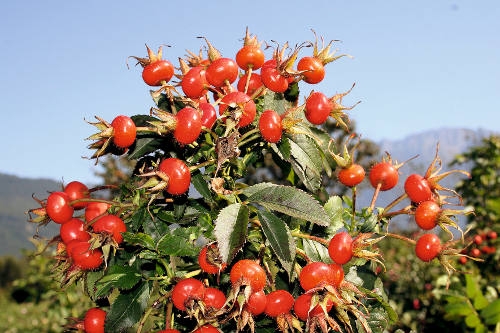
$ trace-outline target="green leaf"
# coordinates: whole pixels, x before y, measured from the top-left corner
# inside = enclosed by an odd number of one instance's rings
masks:
[[[243,189],[242,193],[247,196],[248,201],[261,205],[271,210],[273,210],[323,226],[328,226],[330,221],[330,217],[316,199],[307,193],[294,187],[288,186],[278,185],[270,183],[260,183]]]
[[[262,100],[258,103],[262,105],[262,110],[268,109],[272,109],[276,111],[280,115],[285,113],[289,108],[293,107],[292,102],[286,100],[284,94],[280,93],[275,93],[269,92],[264,95]]]
[[[307,239],[303,239],[302,241],[303,245],[303,249],[305,253],[310,259],[310,260],[315,262],[318,261],[329,263],[333,262],[329,256],[327,247],[320,243],[312,240]]]
[[[295,135],[290,141],[291,154],[292,158],[288,161],[292,164],[296,173],[307,188],[312,192],[316,192],[319,188],[321,184],[321,173],[323,169],[322,157],[318,150],[318,146],[316,144],[311,138],[304,135]]]
[[[211,192],[207,182],[203,177],[203,174],[198,171],[191,174],[191,182],[196,190],[203,198],[209,202],[213,201]]]
[[[492,302],[480,312],[482,318],[484,318],[484,322],[488,325],[493,325],[500,322],[500,299],[496,299],[496,300]]]
[[[390,323],[396,323],[398,320],[398,316],[396,312],[384,298],[380,295],[376,293],[371,290],[358,286],[359,290],[363,292],[369,297],[371,297],[377,300],[386,312]]]
[[[468,298],[473,299],[480,291],[479,287],[475,279],[470,275],[465,275],[466,289],[466,293]]]
[[[155,248],[155,243],[152,237],[149,235],[142,233],[138,233],[124,232],[122,234],[125,242],[129,244],[143,247],[152,250],[156,249]]]
[[[278,258],[282,266],[290,277],[293,269],[296,245],[288,227],[282,220],[271,212],[264,210],[259,210],[258,214],[262,229],[266,238],[268,241],[274,253]]]
[[[112,288],[117,288],[123,290],[128,290],[134,287],[141,279],[141,273],[134,268],[130,266],[115,265],[110,267],[109,271],[97,282],[96,286],[98,289],[97,294],[100,294],[99,289],[105,290]],[[104,294],[108,293],[106,291]]]
[[[473,310],[469,304],[465,302],[466,303],[462,302],[458,303],[449,303],[445,305],[444,309],[447,315],[453,318],[453,317],[462,316],[467,316],[474,312],[473,311]]]
[[[110,307],[109,311],[106,316],[105,331],[108,332],[123,332],[137,323],[141,318],[148,304],[150,288],[148,282],[143,282],[130,291],[120,293]]]
[[[249,216],[249,211],[248,207],[239,203],[234,203],[224,208],[220,211],[215,223],[214,233],[218,243],[221,259],[229,264],[236,254],[244,244],[246,240]]]
[[[481,320],[480,319],[476,313],[472,313],[465,318],[465,322],[468,327],[473,328],[474,328],[480,325],[481,324]]]
[[[330,222],[329,231],[333,233],[345,226],[344,225],[344,221],[343,217],[344,209],[341,197],[337,196],[333,196],[328,199],[329,200],[325,203],[324,208],[326,212],[330,218]]]
[[[144,156],[161,148],[162,144],[162,140],[158,138],[152,137],[145,137],[143,138],[137,138],[135,143],[128,152],[127,158],[131,160],[140,158]]]
[[[192,256],[196,255],[199,251],[198,247],[193,244],[197,237],[192,228],[184,228],[180,227],[172,231],[172,233],[168,233],[161,237],[156,246],[156,250],[162,255],[185,256]]]

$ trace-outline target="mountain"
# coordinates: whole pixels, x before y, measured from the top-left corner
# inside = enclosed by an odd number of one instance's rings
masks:
[[[30,209],[35,208],[39,205],[32,197],[46,198],[48,192],[61,189],[61,183],[50,179],[28,179],[0,173],[0,224],[2,228],[0,235],[0,255],[20,255],[22,249],[35,249],[29,240],[36,233],[36,226],[27,222],[28,218],[26,212]],[[443,170],[449,170],[449,164],[457,154],[467,151],[470,147],[480,145],[482,139],[494,133],[490,131],[449,128],[443,128],[435,130],[414,134],[400,140],[385,140],[378,143],[381,152],[389,152],[394,160],[402,162],[418,155],[419,156],[407,162],[400,170],[400,184],[397,191],[402,194],[404,180],[407,175],[414,172],[423,173],[434,157],[439,142],[439,155],[442,160]],[[45,227],[40,228],[40,236],[51,237],[58,233],[58,226],[51,223]],[[373,191],[360,189],[358,200],[359,205],[369,205]],[[381,192],[376,206],[381,207],[394,199],[395,191],[389,191],[390,193]],[[454,174],[442,180],[441,184],[452,187],[463,177],[459,174]]]
[[[48,179],[32,179],[19,177],[0,173],[0,224],[2,228],[0,235],[0,256],[7,255],[17,256],[21,254],[22,249],[34,250],[34,246],[30,243],[30,239],[36,233],[37,225],[28,222],[28,215],[25,213],[30,209],[39,207],[37,202],[31,197],[47,198],[47,192],[61,189],[61,183]],[[45,237],[51,237],[58,233],[58,228],[53,225],[49,225],[40,229],[40,236]]]

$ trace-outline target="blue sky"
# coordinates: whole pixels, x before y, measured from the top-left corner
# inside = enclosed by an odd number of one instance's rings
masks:
[[[146,56],[145,43],[155,49],[162,44],[171,45],[165,51],[165,57],[177,64],[177,58],[186,55],[186,49],[197,52],[204,43],[196,36],[206,36],[225,56],[232,57],[241,45],[246,27],[261,40],[295,44],[314,39],[311,28],[326,40],[339,39],[338,52],[352,55],[353,59],[343,58],[327,66],[327,78],[317,89],[331,95],[348,89],[355,82],[357,87],[343,100],[347,104],[363,101],[349,113],[362,137],[378,141],[384,139],[400,139],[417,132],[444,127],[481,128],[500,132],[500,2],[495,0],[473,1],[335,1],[214,1],[210,2],[184,1],[143,2],[135,1],[27,1],[1,1],[0,6],[0,44],[2,63],[0,67],[0,107],[3,123],[1,137],[3,142],[0,172],[25,177],[41,177],[64,181],[78,180],[90,183],[95,182],[93,161],[83,158],[91,155],[86,138],[95,132],[95,128],[85,122],[97,115],[110,121],[118,114],[134,115],[148,112],[152,104],[147,87],[141,80],[139,67],[126,67],[127,56]]]

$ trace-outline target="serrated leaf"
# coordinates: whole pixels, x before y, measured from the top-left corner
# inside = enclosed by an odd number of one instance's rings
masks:
[[[152,250],[156,249],[155,248],[155,243],[152,237],[149,235],[142,233],[138,233],[124,232],[122,234],[125,242],[129,244],[143,247]]]
[[[149,282],[143,282],[130,291],[120,293],[111,305],[109,311],[106,316],[105,329],[106,332],[122,332],[136,324],[141,318],[148,304],[149,296]]]
[[[262,105],[263,110],[267,109],[271,109],[276,111],[280,115],[285,113],[288,108],[293,107],[293,106],[292,102],[286,100],[284,95],[281,93],[277,93],[269,92],[264,95],[262,100],[258,103]]]
[[[296,135],[290,140],[291,158],[289,162],[293,165],[294,169],[301,180],[308,189],[312,192],[316,192],[319,188],[321,184],[321,173],[323,169],[322,159],[320,154],[318,151],[318,147],[312,139],[304,135]]]
[[[190,239],[190,232],[180,232],[186,229],[184,228],[178,228],[177,234],[172,233],[168,233],[161,237],[156,246],[156,250],[162,255],[185,256],[192,256],[196,255],[199,251],[198,247],[194,246],[194,241]]]
[[[293,268],[296,248],[295,242],[285,222],[271,212],[264,210],[260,210],[258,214],[262,229],[267,240],[271,248],[290,278]]]
[[[344,227],[344,222],[343,217],[344,209],[343,205],[342,200],[339,196],[333,196],[328,199],[329,200],[325,203],[324,208],[326,212],[330,218],[330,222],[329,231],[333,233],[340,229]]]
[[[303,239],[302,241],[303,245],[303,249],[308,258],[310,258],[311,261],[315,262],[319,261],[327,263],[331,263],[332,261],[330,257],[329,256],[327,247],[318,242],[307,239]]]
[[[96,287],[97,289],[96,294],[99,295],[103,294],[104,295],[108,293],[111,288],[117,288],[121,290],[128,290],[134,287],[141,279],[141,273],[133,267],[129,266],[113,265],[115,266],[110,267],[109,271],[97,282]]]
[[[248,228],[249,212],[248,207],[239,203],[234,203],[222,209],[219,213],[215,222],[214,234],[217,240],[220,254],[222,261],[226,262],[229,264],[236,254],[245,243]]]
[[[270,183],[260,183],[243,189],[242,193],[248,197],[247,200],[263,206],[271,210],[273,210],[323,226],[329,226],[330,219],[327,213],[317,200],[307,193],[294,187],[274,184]]]

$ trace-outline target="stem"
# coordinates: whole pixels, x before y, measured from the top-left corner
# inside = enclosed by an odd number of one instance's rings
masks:
[[[208,160],[197,165],[196,165],[189,167],[190,172],[192,172],[202,168],[208,166],[215,164],[216,160],[214,159],[210,160]]]
[[[407,237],[406,237],[402,235],[391,233],[388,232],[384,234],[386,236],[401,240],[402,240],[413,245],[417,244],[416,243],[416,241]]]
[[[238,147],[245,145],[245,144],[254,140],[260,138],[260,134],[256,134],[246,140],[242,141],[241,139],[240,142],[238,143]],[[252,131],[254,131],[253,129]]]
[[[259,133],[259,129],[257,128],[255,128],[245,133],[239,138],[239,142],[238,146],[242,145],[241,142],[242,141],[246,139],[250,136],[254,135],[255,133]]]
[[[356,187],[353,187],[352,190],[352,203],[351,222],[354,227],[355,224],[356,206],[356,200],[357,194]]]
[[[389,204],[384,208],[384,212],[387,211],[388,211],[399,203],[406,198],[407,198],[407,194],[405,193],[399,197],[397,198]]]
[[[380,189],[382,185],[382,183],[378,183],[376,188],[375,189],[371,202],[369,209],[370,213],[371,212],[374,210],[376,201],[380,192]]]
[[[309,234],[305,234],[297,231],[291,233],[293,237],[297,237],[299,238],[312,240],[322,244],[328,246],[329,242],[329,241],[324,239],[320,237],[314,236]]]

